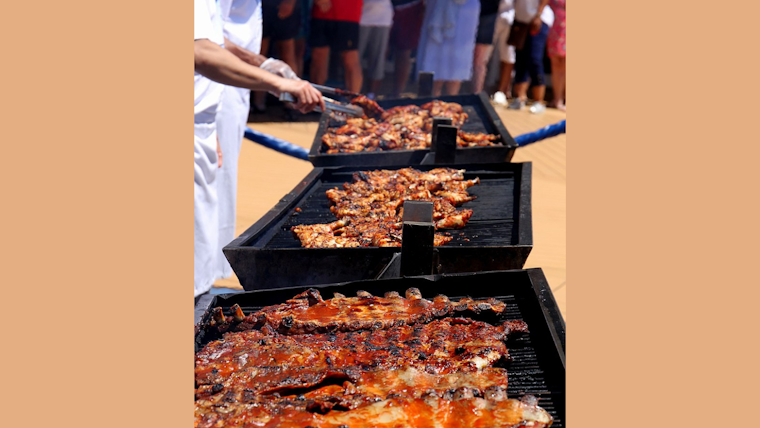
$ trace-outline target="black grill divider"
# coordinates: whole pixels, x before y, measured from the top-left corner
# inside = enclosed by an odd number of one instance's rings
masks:
[[[337,220],[329,210],[330,204],[324,193],[328,189],[350,181],[354,172],[369,169],[365,167],[344,167],[340,168],[316,168],[263,217],[222,250],[245,290],[277,288],[299,285],[324,284],[375,278],[388,264],[400,248],[303,248],[290,230],[292,225],[326,223]],[[531,197],[531,163],[497,163],[499,164],[442,165],[466,170],[465,179],[480,177],[481,183],[467,190],[478,198],[462,206],[475,212],[464,229],[446,231],[454,238],[447,245],[436,247],[439,263],[437,273],[450,273],[516,269],[522,268],[532,248]],[[414,168],[428,170],[441,166],[423,165]]]
[[[460,103],[468,116],[468,121],[460,128],[467,132],[483,132],[501,136],[501,145],[490,147],[457,148],[455,163],[484,163],[509,162],[518,146],[514,139],[506,128],[491,104],[489,99],[485,92],[477,94],[432,97],[411,99],[392,99],[378,101],[378,105],[386,109],[397,106],[406,105],[421,105],[434,100]],[[315,167],[342,166],[370,166],[419,165],[431,150],[408,150],[330,154],[326,154],[322,142],[322,137],[330,125],[330,117],[328,113],[323,113],[309,154],[309,159]]]
[[[518,398],[524,394],[533,394],[539,398],[539,404],[555,418],[554,427],[564,427],[565,411],[565,324],[542,270],[535,269],[435,275],[379,280],[359,281],[315,286],[325,298],[330,298],[335,291],[352,297],[359,289],[381,296],[388,291],[396,291],[402,294],[409,287],[419,287],[423,297],[430,299],[438,294],[444,294],[453,299],[468,296],[475,298],[494,297],[507,303],[506,313],[498,320],[517,319],[524,320],[528,325],[530,333],[521,337],[509,338],[507,345],[512,360],[506,366],[509,378],[508,395],[512,398]],[[221,305],[226,315],[233,304],[239,304],[246,314],[266,306],[280,303],[312,287],[289,287],[285,288],[212,296],[204,296],[199,300],[195,310],[196,333],[195,338],[196,352],[218,336],[206,332],[206,327],[210,319],[210,309]]]

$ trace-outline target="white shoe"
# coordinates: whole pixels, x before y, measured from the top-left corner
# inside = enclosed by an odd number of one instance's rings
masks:
[[[501,91],[497,91],[493,96],[493,102],[498,105],[503,106],[507,106],[508,102],[506,95],[502,92]]]
[[[534,102],[529,109],[530,112],[534,114],[540,114],[545,112],[546,111],[546,107],[543,103],[539,102]]]

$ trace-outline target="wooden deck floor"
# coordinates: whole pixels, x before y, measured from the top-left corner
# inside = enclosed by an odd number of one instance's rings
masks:
[[[542,267],[563,315],[567,320],[566,307],[566,137],[565,134],[518,149],[512,162],[533,162],[533,225],[534,247],[525,267]],[[242,144],[239,165],[239,174],[236,236],[243,232],[277,203],[281,197],[291,190],[312,168],[310,163],[281,154],[246,140]],[[514,111],[497,107],[498,112],[510,133],[514,136],[530,132],[565,119],[565,113],[550,109],[540,115],[534,115],[526,111]],[[317,122],[251,123],[254,129],[294,143],[308,149],[313,141],[317,126]],[[215,282],[215,287],[241,288],[237,278],[233,277]]]

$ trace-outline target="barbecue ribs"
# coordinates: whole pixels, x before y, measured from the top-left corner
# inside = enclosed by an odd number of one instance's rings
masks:
[[[288,428],[292,427],[333,428],[362,428],[437,427],[441,428],[478,427],[507,428],[530,427],[536,428],[549,427],[553,418],[544,410],[538,407],[534,397],[526,396],[522,400],[508,399],[502,395],[491,399],[472,397],[466,389],[450,400],[437,397],[435,394],[415,399],[398,397],[376,402],[362,407],[345,411],[335,411],[324,414],[303,411],[296,406],[285,406],[278,408],[274,411],[266,406],[231,403],[212,407],[205,407],[196,403],[195,428],[224,427],[275,427]]]
[[[242,331],[266,327],[281,334],[291,335],[328,332],[388,329],[395,326],[423,324],[438,318],[476,314],[496,316],[505,310],[505,304],[497,299],[474,300],[467,297],[454,302],[444,295],[438,295],[432,300],[423,299],[419,290],[415,288],[406,289],[405,298],[396,292],[387,292],[384,297],[373,296],[363,291],[358,293],[357,297],[346,297],[339,294],[330,299],[324,300],[318,290],[312,288],[279,305],[268,306],[246,317],[238,305],[232,307],[233,316],[225,317],[221,314],[221,308],[216,308],[212,326],[222,331]],[[519,330],[517,324],[510,327]]]
[[[420,106],[411,105],[394,107],[384,111],[377,103],[362,96],[354,98],[351,102],[362,107],[365,112],[365,117],[347,119],[344,125],[328,128],[321,138],[327,153],[350,153],[363,151],[416,150],[430,148],[432,124],[434,116],[451,118],[454,126],[461,127],[469,117],[460,104],[435,100]],[[490,146],[500,144],[500,137],[492,134],[476,133],[469,133],[459,130],[457,141],[457,147],[467,147]]]
[[[479,178],[464,180],[464,171],[447,168],[438,168],[425,172],[410,168],[396,170],[361,171],[354,174],[352,183],[345,183],[343,189],[335,188],[326,191],[326,196],[332,202],[331,211],[339,220],[328,224],[297,225],[290,229],[305,248],[346,247],[400,247],[402,238],[403,201],[409,200],[433,202],[435,227],[439,229],[458,229],[464,227],[474,212],[469,209],[457,209],[461,205],[474,199],[468,192],[468,188],[479,183]],[[451,241],[451,237],[437,232],[434,236],[434,245],[439,246]]]

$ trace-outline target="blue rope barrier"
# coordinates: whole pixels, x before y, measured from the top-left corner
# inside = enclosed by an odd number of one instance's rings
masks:
[[[245,129],[244,137],[269,148],[296,158],[308,161],[308,151],[302,147],[296,145],[287,141],[247,128]],[[563,120],[555,124],[550,125],[533,132],[520,135],[514,138],[519,147],[520,147],[540,141],[566,132],[566,121]]]
[[[245,138],[249,139],[266,147],[296,158],[308,161],[308,151],[304,148],[284,140],[253,130],[247,127],[244,133]]]
[[[515,140],[519,147],[520,147],[558,135],[566,132],[566,120],[563,120],[555,124],[550,125],[533,132],[516,136]]]

